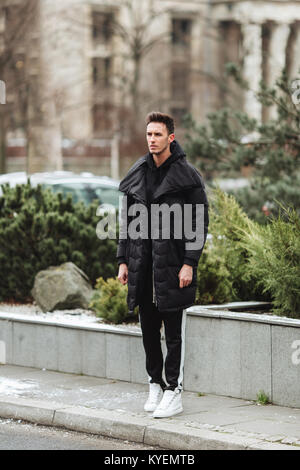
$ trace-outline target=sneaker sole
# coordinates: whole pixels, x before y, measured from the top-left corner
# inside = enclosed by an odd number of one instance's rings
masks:
[[[156,409],[158,405],[158,403],[155,407],[155,405],[151,406],[144,406],[144,411],[149,412],[154,412]]]
[[[154,412],[158,406],[161,400],[163,395],[161,393],[161,396],[160,396],[158,401],[157,404],[147,405],[146,403],[144,406],[144,411],[149,412]]]
[[[171,413],[162,413],[160,414],[158,410],[158,413],[156,413],[154,411],[153,416],[155,418],[164,418],[171,417],[180,413],[183,411],[183,408],[181,407]]]

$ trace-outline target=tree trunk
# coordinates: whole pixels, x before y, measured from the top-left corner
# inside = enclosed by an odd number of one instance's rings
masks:
[[[57,116],[56,105],[53,99],[51,100],[44,92],[45,85],[38,83],[37,86],[31,86],[29,93],[27,123],[27,171],[30,174],[42,171],[48,171],[63,170],[61,143],[61,130],[59,117]]]
[[[118,180],[119,178],[119,133],[115,131],[111,144],[111,177]]]

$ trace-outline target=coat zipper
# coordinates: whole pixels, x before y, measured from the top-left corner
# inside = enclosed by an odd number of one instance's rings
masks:
[[[155,291],[154,278],[154,266],[152,266],[152,276],[153,292],[153,302],[157,308],[157,300]]]

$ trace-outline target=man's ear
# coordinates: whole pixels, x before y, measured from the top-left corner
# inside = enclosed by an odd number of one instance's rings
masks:
[[[175,138],[175,134],[173,133],[174,134],[170,134],[168,138],[170,144],[171,143],[173,142]]]

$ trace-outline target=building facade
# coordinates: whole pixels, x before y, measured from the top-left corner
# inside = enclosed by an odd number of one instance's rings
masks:
[[[30,22],[29,41],[18,46],[18,54],[25,56],[26,74],[30,81],[34,80],[38,89],[38,98],[34,89],[27,103],[31,136],[44,136],[44,145],[56,156],[62,138],[74,141],[85,141],[93,139],[111,139],[118,132],[125,140],[143,131],[145,113],[157,109],[173,114],[180,131],[184,114],[189,113],[200,123],[204,123],[208,113],[228,104],[244,110],[261,121],[274,117],[274,109],[264,109],[254,97],[261,79],[271,86],[285,66],[290,79],[299,77],[300,59],[300,1],[273,0],[269,1],[164,0],[36,0],[35,20]],[[251,86],[251,91],[242,92],[225,73],[226,62],[238,62],[245,78]],[[3,5],[0,17],[0,54],[5,48],[4,36],[7,25],[7,8]],[[44,119],[34,119],[35,108],[31,101],[39,101]],[[38,160],[40,152],[34,144],[33,153]],[[5,0],[7,5],[18,4],[18,0]],[[16,126],[9,131],[17,132]],[[11,90],[12,100],[15,90]]]

